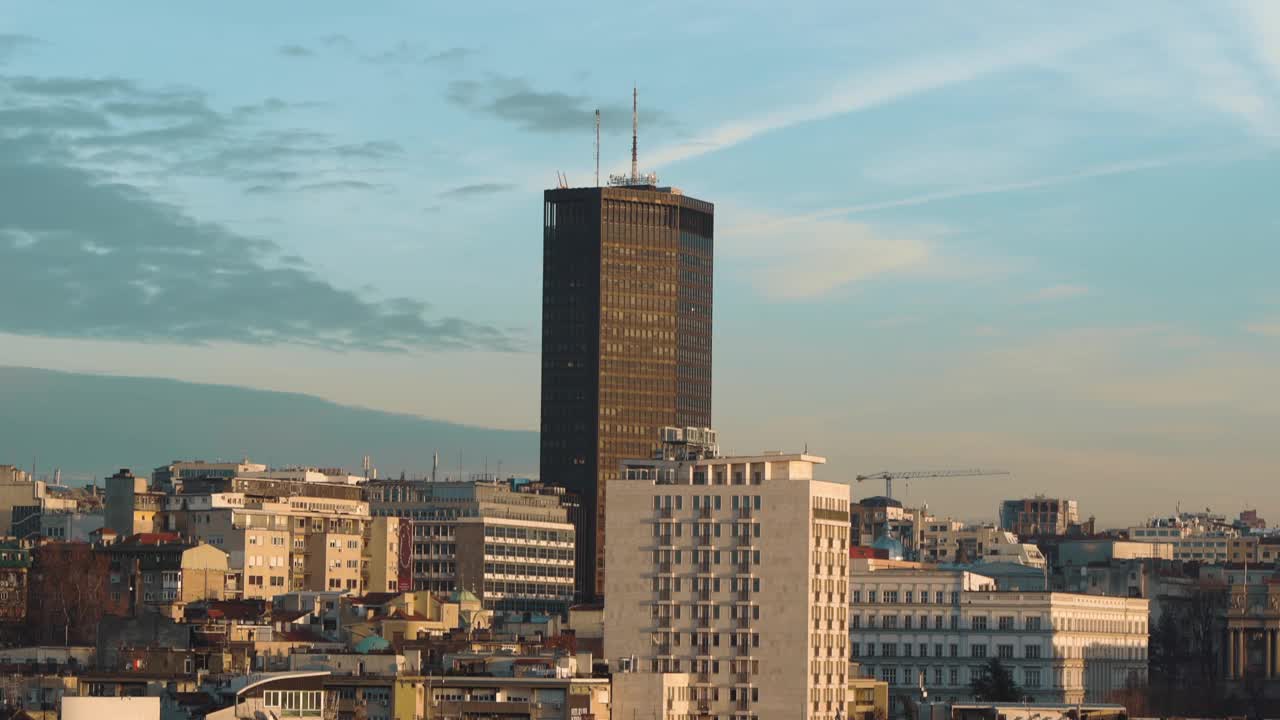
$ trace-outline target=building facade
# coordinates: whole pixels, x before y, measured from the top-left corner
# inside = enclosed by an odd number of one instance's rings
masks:
[[[1044,496],[1036,496],[1031,498],[1008,500],[1002,502],[999,515],[1001,529],[1009,531],[1019,536],[1040,535],[1065,535],[1074,526],[1080,526],[1078,502],[1070,499],[1048,498]]]
[[[607,481],[618,478],[621,459],[650,457],[661,426],[707,427],[711,426],[712,346],[713,206],[671,188],[637,185],[548,190],[544,198],[543,239],[543,316],[540,448],[540,478],[564,486],[579,496],[586,512],[577,533],[578,596],[586,602],[603,590],[605,492]]]
[[[294,590],[365,592],[364,543],[370,519],[369,510],[359,487],[345,484],[250,478],[216,478],[202,477],[185,480],[182,493],[166,497],[163,519],[163,529],[199,539],[229,554],[228,591],[237,597],[266,599]]]
[[[894,698],[894,712],[902,716],[911,702],[918,700],[921,685],[933,699],[970,700],[970,683],[983,674],[990,658],[997,658],[1014,674],[1014,679],[1033,702],[1101,702],[1112,692],[1147,681],[1148,600],[1052,592],[997,592],[992,579],[965,571],[899,564],[887,566],[872,560],[854,560],[851,566],[850,649],[867,674],[888,682]]]
[[[566,614],[574,593],[574,568],[575,528],[569,521],[562,488],[484,481],[451,482],[373,481],[364,486],[374,517],[396,517],[412,526],[410,556],[412,564],[411,577],[413,589],[447,593],[462,589],[474,593],[487,609],[498,611],[533,611]]]
[[[833,720],[847,711],[847,617],[849,509],[848,485],[814,480],[814,468],[825,460],[812,454],[778,454],[743,457],[626,461],[624,476],[609,483],[609,572],[606,576],[604,655],[638,673],[689,673],[697,716],[759,720],[782,717]],[[662,713],[657,704],[636,709],[638,716]]]

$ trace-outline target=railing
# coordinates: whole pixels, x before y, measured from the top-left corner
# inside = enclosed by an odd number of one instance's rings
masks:
[[[737,684],[751,684],[751,674],[744,672],[740,672],[736,674],[735,680]]]
[[[703,561],[698,564],[698,573],[711,573],[711,566],[709,562]]]
[[[662,507],[658,509],[658,517],[660,518],[669,519],[674,517],[674,513],[673,508],[669,507]]]
[[[749,546],[753,544],[753,539],[750,534],[739,534],[737,537],[737,545],[742,546]]]
[[[739,601],[749,601],[751,598],[751,594],[749,590],[739,590],[736,594],[736,599]]]
[[[672,573],[672,564],[669,562],[659,562],[658,569],[659,573],[667,574]]]
[[[697,517],[699,518],[708,519],[712,517],[711,508],[706,507],[699,508]]]
[[[702,628],[709,628],[712,626],[710,617],[703,616],[697,619],[697,627]]]
[[[741,562],[737,564],[737,572],[741,574],[750,574],[752,571],[752,566],[750,562]]]

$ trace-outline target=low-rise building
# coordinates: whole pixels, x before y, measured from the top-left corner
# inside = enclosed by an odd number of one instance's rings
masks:
[[[1081,525],[1077,500],[1050,498],[1041,495],[1035,497],[1006,500],[1001,503],[999,517],[1001,529],[1012,532],[1017,536],[1040,535],[1066,535],[1073,527],[1079,530]]]
[[[144,533],[130,536],[98,549],[110,558],[110,592],[115,596],[127,598],[131,614],[143,606],[160,609],[170,617],[181,617],[185,606],[190,603],[205,600],[218,600],[224,598],[228,571],[228,555],[223,551],[208,544],[185,540],[176,534]]]
[[[15,542],[0,542],[0,624],[18,624],[25,623],[27,619],[28,583],[31,561],[30,551]]]
[[[1026,694],[1036,701],[1065,702],[1096,702],[1128,684],[1146,682],[1148,600],[1049,592],[995,592],[993,580],[964,571],[902,566],[878,567],[871,561],[855,560],[851,567],[850,650],[869,674],[889,683],[897,714],[903,713],[922,685],[935,697],[956,701],[970,697],[970,683],[985,672],[986,663],[995,657],[1008,667]]]

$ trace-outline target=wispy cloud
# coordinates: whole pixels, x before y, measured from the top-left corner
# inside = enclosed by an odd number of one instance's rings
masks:
[[[1252,322],[1245,325],[1246,331],[1252,334],[1264,337],[1269,337],[1280,338],[1280,320],[1269,320]]]
[[[0,63],[4,63],[11,57],[22,50],[40,43],[36,38],[27,35],[19,34],[6,34],[0,33]]]
[[[587,96],[535,88],[524,78],[493,74],[482,80],[458,80],[449,84],[445,97],[453,104],[476,113],[488,115],[531,132],[548,133],[589,130],[593,126],[595,109],[601,109],[602,132],[618,133],[630,130],[631,106],[618,103],[600,103]],[[645,124],[664,126],[677,125],[669,113],[659,109],[647,108],[644,115]]]
[[[1057,284],[1042,288],[1032,295],[1031,299],[1037,301],[1050,301],[1071,299],[1086,296],[1092,294],[1093,290],[1088,286],[1076,284]]]
[[[943,201],[995,194],[1033,190],[1086,180],[1152,170],[1191,160],[1193,156],[1179,156],[1168,158],[1108,164],[1075,172],[1048,176],[1027,180],[1002,183],[981,184],[928,193],[924,193],[895,199],[822,210],[805,216],[811,218],[836,217],[892,209],[917,206]]]
[[[648,155],[647,161],[655,165],[668,165],[737,145],[763,134],[822,119],[877,107],[956,84],[971,82],[984,76],[1016,67],[1039,62],[1084,45],[1095,37],[1091,33],[1063,31],[1034,37],[1010,46],[978,50],[964,55],[933,57],[862,74],[845,80],[823,95],[808,102],[782,108],[766,114],[726,123],[694,136],[690,141],[662,148]]]
[[[438,193],[441,198],[464,198],[496,194],[512,190],[517,186],[507,183],[481,183],[460,186]]]
[[[792,219],[786,221],[757,213],[739,213],[742,223],[719,231],[719,247],[730,248],[728,255],[746,264],[757,291],[767,297],[783,300],[811,299],[857,282],[881,275],[921,270],[935,259],[933,247],[929,241],[910,231],[878,228],[867,224],[841,220]]]
[[[295,44],[289,44],[278,47],[279,54],[288,57],[296,58],[309,57],[314,56],[314,51],[307,47]]]

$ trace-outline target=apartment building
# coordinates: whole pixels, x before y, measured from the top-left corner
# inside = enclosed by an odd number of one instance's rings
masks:
[[[484,608],[497,611],[534,611],[565,614],[573,599],[575,532],[563,503],[563,490],[485,480],[461,482],[430,482],[406,480],[368,482],[364,488],[373,517],[396,517],[411,526],[411,579],[413,588],[447,593],[464,588],[481,598]]]
[[[987,525],[977,526],[969,525],[950,519],[930,519],[922,528],[919,558],[920,562],[937,563],[1008,562],[1036,567],[1044,567],[1046,561],[1039,549],[1033,544],[1020,542],[1013,533]]]
[[[1066,535],[1073,527],[1080,528],[1078,501],[1069,499],[1049,498],[1041,495],[1029,498],[1023,498],[1003,501],[999,511],[1000,528],[1011,532],[1018,536],[1047,535]]]
[[[621,477],[608,483],[604,652],[617,668],[639,673],[688,673],[698,716],[752,720],[784,717],[829,720],[843,716],[847,706],[847,575],[849,527],[849,486],[814,479],[814,468],[826,461],[815,455],[774,453],[739,457],[715,457],[664,447],[662,460],[624,460]],[[662,716],[661,696],[634,710],[641,717]]]
[[[365,592],[364,541],[369,523],[368,504],[363,501],[359,486],[257,478],[216,478],[202,477],[185,480],[182,493],[166,497],[164,528],[197,538],[228,552],[231,577],[228,589],[245,598],[270,598],[281,593],[304,590]]]
[[[149,490],[146,478],[135,476],[129,469],[123,468],[105,480],[104,526],[121,536],[156,532],[163,526],[158,517],[164,506],[166,493]]]
[[[1213,565],[1244,561],[1244,555],[1250,549],[1247,539],[1240,537],[1239,532],[1228,524],[1224,518],[1202,514],[1184,514],[1177,517],[1163,517],[1150,519],[1145,526],[1128,527],[1127,534],[1131,541],[1143,543],[1169,543],[1172,548],[1173,558],[1177,560]],[[1244,543],[1234,542],[1246,539]]]
[[[202,600],[218,600],[224,598],[228,568],[227,553],[210,545],[186,540],[173,533],[146,533],[123,538],[99,549],[110,558],[108,590],[113,600],[124,604],[130,614],[145,606],[161,609],[174,617],[180,617],[186,604]]]
[[[363,586],[366,592],[402,592],[411,589],[409,568],[411,564],[408,547],[401,549],[401,542],[408,544],[413,540],[408,532],[402,536],[401,519],[394,517],[373,517],[366,526],[362,554]],[[406,530],[410,526],[405,522]]]
[[[998,592],[992,579],[967,571],[904,563],[889,564],[855,558],[850,567],[850,652],[867,674],[889,682],[895,714],[902,716],[923,685],[931,698],[955,701],[970,698],[970,682],[981,676],[990,658],[998,658],[1012,673],[1028,697],[1037,702],[1097,702],[1131,683],[1146,683],[1148,600],[1052,592]]]
[[[851,503],[852,545],[872,546],[877,540],[887,537],[894,539],[901,543],[904,555],[914,558],[919,551],[925,525],[934,520],[923,509],[906,507],[898,500],[884,496],[873,496]]]

